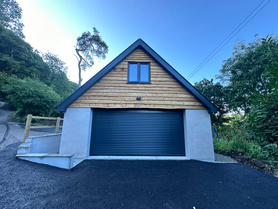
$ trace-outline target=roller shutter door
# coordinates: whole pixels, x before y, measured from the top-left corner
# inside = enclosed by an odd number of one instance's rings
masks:
[[[182,111],[167,111],[145,110],[119,110],[93,109],[93,122],[91,142],[90,155],[131,156],[184,156],[185,154],[183,123],[183,116]]]

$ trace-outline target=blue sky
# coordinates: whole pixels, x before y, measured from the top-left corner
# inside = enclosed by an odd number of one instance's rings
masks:
[[[94,27],[98,29],[103,39],[109,45],[109,52],[105,61],[96,59],[96,63],[93,67],[83,74],[84,81],[87,80],[112,60],[140,37],[181,74],[186,78],[262,1],[262,0],[176,0],[169,1],[163,0],[62,0],[17,0],[23,11],[23,22],[25,26],[24,31],[27,41],[35,48],[44,52],[49,51],[58,55],[69,66],[68,75],[71,80],[77,82],[77,61],[74,55],[74,47],[78,36]],[[192,84],[205,78],[210,79],[215,78],[221,68],[223,61],[231,57],[234,45],[237,39],[243,39],[247,43],[253,41],[256,33],[260,38],[272,34],[278,36],[278,1],[272,0],[238,33],[201,69],[192,77],[188,79]],[[265,0],[262,5],[269,1]]]

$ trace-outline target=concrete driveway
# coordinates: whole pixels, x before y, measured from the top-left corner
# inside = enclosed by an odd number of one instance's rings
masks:
[[[83,162],[72,170],[65,170],[15,159],[17,144],[10,145],[0,152],[0,166],[1,170],[0,187],[0,202],[1,208],[175,208],[197,208],[222,208],[253,208],[277,208],[278,202],[278,179],[272,176],[239,164],[217,164],[194,161],[122,161],[88,160]]]

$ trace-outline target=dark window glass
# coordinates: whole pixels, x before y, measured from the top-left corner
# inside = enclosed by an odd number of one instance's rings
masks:
[[[140,64],[140,82],[149,82],[149,64]]]
[[[128,68],[128,82],[133,83],[150,83],[150,64],[148,63],[129,63]]]
[[[131,82],[138,82],[138,75],[137,66],[139,65],[135,64],[129,64],[129,68],[128,77],[129,75],[128,81]]]

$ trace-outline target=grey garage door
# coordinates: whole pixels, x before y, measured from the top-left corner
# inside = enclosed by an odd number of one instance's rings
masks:
[[[165,111],[143,110],[117,110],[95,109],[93,111],[93,122],[91,142],[90,155],[101,155],[136,156],[184,156],[185,154],[183,123],[183,118],[182,111]]]

